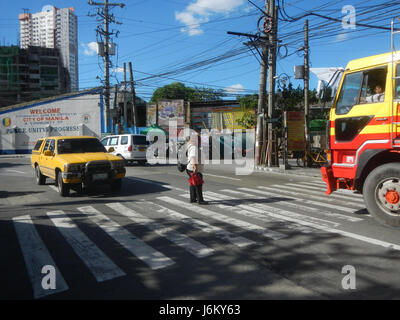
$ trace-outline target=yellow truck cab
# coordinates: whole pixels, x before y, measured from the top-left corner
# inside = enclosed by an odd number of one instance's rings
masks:
[[[330,112],[327,130],[327,143],[330,156],[330,164],[321,168],[322,178],[327,184],[327,195],[338,189],[355,190],[363,194],[365,204],[367,209],[376,220],[383,224],[394,227],[400,227],[400,52],[392,52],[354,60],[349,62],[345,70]]]
[[[55,180],[60,196],[68,196],[71,188],[79,191],[84,187],[89,187],[96,184],[109,184],[114,191],[120,190],[126,171],[124,162],[121,158],[108,153],[97,138],[88,136],[58,136],[54,137],[48,137],[38,140],[32,151],[31,160],[32,167],[35,171],[36,180],[38,185],[44,185],[47,177]]]

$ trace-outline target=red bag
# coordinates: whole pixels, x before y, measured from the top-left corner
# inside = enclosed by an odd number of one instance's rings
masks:
[[[202,185],[204,182],[200,175],[198,174],[196,174],[192,173],[190,179],[189,177],[188,181],[191,186],[195,186]]]

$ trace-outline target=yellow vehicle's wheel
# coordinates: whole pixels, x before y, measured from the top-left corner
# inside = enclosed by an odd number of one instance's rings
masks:
[[[46,181],[46,177],[43,175],[41,173],[40,169],[38,165],[36,165],[35,170],[36,181],[38,185],[44,185]]]
[[[57,185],[59,193],[62,197],[65,197],[69,195],[70,191],[70,187],[66,184],[63,182],[62,177],[62,173],[60,172],[58,172],[57,177]]]

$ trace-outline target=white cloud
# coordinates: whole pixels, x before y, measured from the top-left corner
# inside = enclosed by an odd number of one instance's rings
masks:
[[[245,0],[197,0],[197,1],[188,5],[184,11],[178,12],[175,13],[175,18],[187,27],[180,30],[183,32],[188,32],[190,36],[199,35],[203,33],[203,30],[200,29],[200,24],[208,21],[210,16],[214,14],[221,13],[228,13],[232,11],[239,6],[243,4]]]
[[[83,43],[81,43],[81,45],[84,49],[84,54],[88,56],[92,56],[97,54],[98,52],[98,47],[97,42],[91,42],[87,44]]]
[[[348,37],[348,33],[339,33],[336,37],[334,41],[332,42],[340,42],[346,40]]]
[[[124,72],[124,68],[123,67],[120,67],[112,69],[112,72],[117,73],[123,73]]]
[[[233,93],[239,93],[244,91],[244,89],[243,85],[239,84],[236,84],[232,85],[224,89],[226,92]]]

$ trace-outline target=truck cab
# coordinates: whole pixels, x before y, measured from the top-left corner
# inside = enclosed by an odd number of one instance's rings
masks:
[[[355,60],[349,62],[343,74],[339,88],[331,108],[327,129],[327,145],[329,156],[329,164],[321,168],[322,179],[327,183],[327,195],[338,189],[348,189],[362,193],[367,209],[374,218],[384,225],[399,227],[400,223],[400,52],[390,52],[383,54]]]

